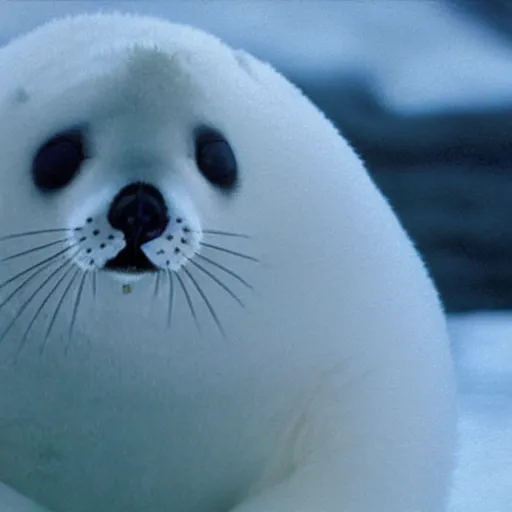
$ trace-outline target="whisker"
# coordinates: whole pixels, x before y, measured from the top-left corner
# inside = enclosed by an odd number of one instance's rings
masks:
[[[46,343],[57,318],[59,312],[64,302],[65,298],[69,292],[73,283],[78,275],[83,269],[77,268],[75,272],[66,287],[58,302],[54,312],[51,318],[44,337],[44,343],[40,350],[41,355],[46,345]]]
[[[14,281],[20,277],[37,268],[43,265],[48,262],[52,262],[60,256],[80,244],[78,242],[64,249],[41,261],[20,272],[19,273],[0,284],[0,289]]]
[[[154,297],[155,298],[157,297],[159,292],[160,286],[160,280],[162,272],[163,271],[158,271],[155,278],[155,282]]]
[[[174,300],[174,285],[173,272],[169,270],[167,271],[169,278],[169,292],[170,296],[169,298],[168,319],[168,328],[170,328],[172,319],[173,308]]]
[[[187,275],[195,287],[205,303],[222,335],[226,338],[226,335],[222,325],[211,303],[197,281],[193,276],[190,271],[189,271],[183,266],[183,270]]]
[[[12,255],[10,255],[4,258],[0,259],[0,262],[5,262],[28,254],[33,253],[46,248],[54,246],[67,241],[69,239],[65,238],[67,239],[62,239],[49,243],[42,245],[26,250],[20,252]]]
[[[37,319],[45,306],[56,291],[65,278],[73,269],[74,265],[72,261],[68,262],[69,267],[50,290],[39,306],[28,325],[26,329],[22,338],[20,346],[17,352],[17,356],[19,355],[25,344],[31,329]]]
[[[201,331],[193,303],[191,299],[191,297],[181,277],[178,273],[175,273],[176,276],[185,296],[192,315],[194,319],[196,326],[197,327],[199,331]],[[185,270],[184,267],[183,270]]]
[[[96,299],[97,291],[97,275],[98,271],[96,269],[92,271],[92,289],[93,299]]]
[[[252,238],[248,235],[240,233],[223,231],[217,230],[202,230],[202,233],[206,234],[223,236],[241,238],[248,239]]]
[[[81,300],[86,277],[88,272],[84,271],[81,279],[76,297],[71,320],[69,332],[69,337],[71,340],[74,327],[76,320],[79,307]]]
[[[201,242],[200,244],[204,247],[223,252],[245,259],[256,262],[260,262],[259,261],[258,259],[251,256],[218,246],[207,243]]]
[[[26,308],[27,308],[35,297],[44,286],[64,267],[69,263],[68,259],[60,265],[48,276],[44,280],[36,289],[32,294],[22,305],[16,314],[7,327],[0,336],[0,344],[1,344],[10,330]]]
[[[10,293],[8,297],[4,299],[4,301],[0,305],[0,309],[5,305],[21,290],[27,285],[36,277],[43,272],[50,266],[53,264],[53,261],[48,262],[42,267],[38,269],[31,275],[26,279],[14,290]]]
[[[18,238],[48,233],[59,233],[73,231],[80,231],[82,228],[62,228],[60,229],[48,229],[36,231],[30,231],[12,234],[6,235],[0,237],[0,242],[3,241]]]
[[[214,275],[209,271],[197,263],[192,260],[188,260],[191,263],[208,276],[216,283],[222,288],[243,308],[245,308],[244,304],[236,294],[223,283]]]
[[[206,261],[212,265],[216,267],[230,275],[248,288],[252,290],[253,286],[251,285],[235,272],[209,258],[206,257],[198,253],[194,256],[196,257]]]

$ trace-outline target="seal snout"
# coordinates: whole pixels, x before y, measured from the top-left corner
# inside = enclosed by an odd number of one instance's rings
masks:
[[[122,189],[111,203],[108,215],[108,221],[114,229],[121,231],[125,237],[126,246],[115,258],[107,262],[107,267],[111,269],[124,270],[129,269],[141,271],[156,269],[152,262],[148,259],[141,249],[142,245],[160,237],[168,225],[169,221],[168,211],[165,200],[159,190],[153,186],[145,183],[140,182],[131,184]]]
[[[133,183],[122,189],[112,202],[108,215],[108,220],[112,227],[122,232],[128,245],[139,247],[143,244],[157,238],[163,233],[169,222],[167,206],[160,191],[151,185],[143,183]]]

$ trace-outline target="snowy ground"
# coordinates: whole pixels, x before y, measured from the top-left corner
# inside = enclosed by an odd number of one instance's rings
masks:
[[[455,479],[455,489],[452,501],[451,512],[512,512],[512,313],[477,313],[451,316],[449,323],[455,357],[459,389],[461,418],[460,423],[461,449],[459,457],[459,467]]]
[[[243,47],[287,71],[318,76],[340,66],[372,75],[380,84],[385,98],[398,109],[413,111],[468,104],[512,103],[512,48],[500,42],[494,34],[457,18],[438,2],[392,0],[342,1],[240,0],[159,2],[57,1],[0,1],[0,43],[55,16],[101,9],[126,10],[158,15],[204,28],[218,35],[234,46]],[[451,512],[512,512],[512,314],[476,314],[451,317],[449,322],[456,361],[460,394],[461,418],[461,448]]]

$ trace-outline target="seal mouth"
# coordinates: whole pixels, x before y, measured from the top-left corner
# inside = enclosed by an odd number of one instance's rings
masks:
[[[105,265],[105,269],[123,273],[134,274],[138,274],[158,271],[157,267],[151,262],[141,249],[140,246],[128,245],[117,254],[117,256],[107,261]]]

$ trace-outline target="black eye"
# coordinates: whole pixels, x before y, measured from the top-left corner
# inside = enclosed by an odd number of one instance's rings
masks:
[[[197,166],[205,177],[213,184],[223,189],[228,190],[234,188],[236,184],[238,175],[236,158],[229,144],[222,135],[217,132],[210,130],[203,130],[198,133],[196,140],[196,158]]]
[[[59,189],[70,183],[77,173],[86,157],[84,143],[84,136],[81,130],[77,129],[73,129],[68,131],[57,134],[43,145],[38,151],[33,161],[32,174],[36,186],[41,189],[50,191]]]

